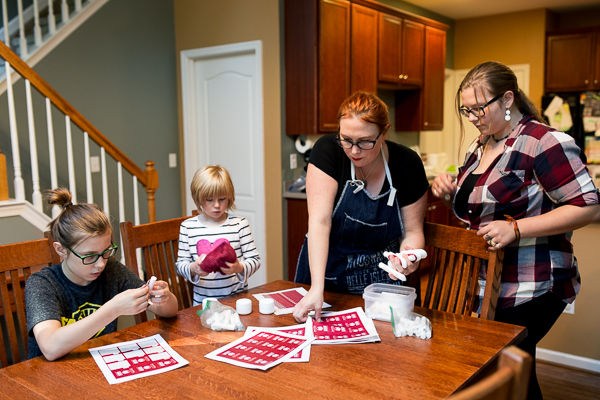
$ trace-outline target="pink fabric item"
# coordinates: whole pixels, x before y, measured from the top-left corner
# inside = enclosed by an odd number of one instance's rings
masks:
[[[200,265],[200,268],[204,271],[210,273],[220,271],[220,268],[227,268],[226,262],[234,263],[237,258],[236,254],[234,250],[227,239],[222,238],[218,239],[212,244],[208,240],[204,239],[198,241],[196,246],[198,255],[206,254],[205,258]]]

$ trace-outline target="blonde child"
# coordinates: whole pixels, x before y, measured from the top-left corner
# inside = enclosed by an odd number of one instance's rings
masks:
[[[25,291],[28,332],[29,331],[28,358],[36,357],[43,354],[50,361],[58,359],[92,338],[116,331],[118,317],[122,315],[135,315],[147,309],[160,316],[171,317],[177,313],[177,301],[165,281],[156,281],[151,291],[139,277],[125,266],[113,258],[118,248],[113,242],[111,223],[100,207],[94,204],[72,204],[69,190],[60,188],[48,192],[49,204],[62,206],[62,213],[48,225],[55,241],[53,245],[61,260],[60,264],[45,268],[31,276],[27,282]],[[148,306],[148,299],[151,294],[154,305]]]
[[[208,165],[195,172],[191,185],[191,193],[200,215],[185,220],[181,225],[179,241],[178,259],[176,263],[178,274],[194,284],[193,305],[200,305],[204,298],[213,297],[218,298],[245,290],[248,286],[248,278],[256,272],[260,266],[260,258],[254,242],[248,222],[245,218],[231,215],[227,212],[235,209],[235,196],[233,184],[227,169],[217,165]],[[216,271],[208,273],[203,261],[211,257],[210,252],[225,240],[233,249],[231,262],[224,261]]]

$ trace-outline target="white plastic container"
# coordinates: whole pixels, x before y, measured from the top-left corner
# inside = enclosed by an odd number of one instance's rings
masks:
[[[416,297],[416,293],[414,288],[410,287],[379,283],[375,283],[370,285],[364,290],[363,297],[365,301],[365,314],[370,318],[388,322],[391,322],[391,315],[390,306],[401,313],[409,313],[414,311],[414,304]]]

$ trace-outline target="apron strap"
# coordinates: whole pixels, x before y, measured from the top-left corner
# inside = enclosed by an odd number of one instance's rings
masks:
[[[387,161],[383,150],[383,146],[381,146],[381,151],[384,163],[386,174],[390,187],[390,193],[387,204],[389,206],[393,206],[394,201],[396,193],[396,189],[393,187],[391,175]]]
[[[380,149],[384,164],[387,179],[389,183],[390,187],[390,193],[387,204],[389,206],[393,206],[396,193],[396,189],[393,187],[391,175],[388,165],[386,157],[383,150],[383,146],[381,146]],[[364,184],[362,180],[356,180],[355,168],[354,163],[351,162],[351,181],[358,186],[352,193],[356,194],[364,189]]]

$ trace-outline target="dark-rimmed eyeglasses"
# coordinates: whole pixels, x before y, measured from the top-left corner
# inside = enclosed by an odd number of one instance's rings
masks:
[[[369,150],[373,149],[377,141],[381,134],[380,132],[375,140],[364,140],[356,142],[349,140],[340,138],[339,134],[337,135],[336,140],[339,146],[345,149],[351,149],[355,145],[362,150]]]
[[[79,255],[79,254],[69,247],[64,246],[69,250],[76,256],[81,259],[81,260],[84,265],[90,265],[96,263],[100,257],[107,259],[115,255],[118,248],[118,246],[111,242],[111,247],[107,249],[103,252],[99,254],[92,254],[84,256]]]
[[[502,94],[496,96],[482,106],[472,108],[472,109],[464,106],[460,106],[459,108],[459,112],[464,116],[468,118],[470,113],[471,114],[478,118],[485,115],[485,108],[486,108],[494,102],[501,98],[504,95]]]

